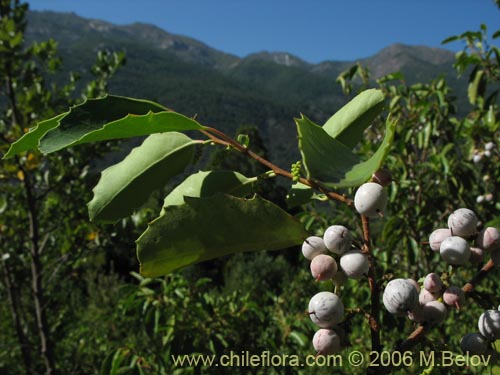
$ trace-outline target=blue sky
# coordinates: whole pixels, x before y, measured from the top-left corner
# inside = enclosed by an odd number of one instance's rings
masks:
[[[500,11],[492,0],[310,0],[255,0],[251,1],[235,0],[30,0],[30,9],[74,12],[84,17],[100,19],[119,24],[142,22],[154,24],[172,33],[188,36],[199,40],[216,49],[243,57],[248,54],[263,51],[289,52],[309,62],[315,63],[326,60],[353,60],[373,55],[381,49],[394,43],[440,47],[442,39],[469,30],[478,30],[481,23],[487,24],[490,32],[500,29]],[[457,50],[463,47],[457,43],[446,47]]]

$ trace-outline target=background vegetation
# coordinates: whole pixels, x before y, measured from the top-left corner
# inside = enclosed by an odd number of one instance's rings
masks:
[[[242,351],[305,355],[313,353],[310,341],[315,329],[305,313],[308,299],[320,289],[331,290],[331,285],[314,283],[298,248],[270,253],[242,254],[200,264],[163,278],[145,279],[137,274],[134,241],[157,210],[163,195],[153,196],[142,211],[112,227],[89,224],[85,203],[91,199],[91,188],[99,177],[95,171],[131,146],[117,142],[78,147],[49,157],[32,152],[11,161],[2,160],[0,172],[0,330],[0,374],[69,374],[122,373],[139,374],[244,373],[281,374],[332,373],[333,369],[323,368],[174,368],[170,354],[219,354]],[[321,79],[310,67],[281,67],[262,58],[240,62],[237,69],[222,69],[233,62],[229,56],[208,55],[202,66],[191,56],[168,55],[124,44],[129,61],[145,54],[154,62],[145,72],[148,77],[168,76],[160,93],[143,81],[139,95],[136,87],[125,87],[125,82],[138,77],[119,49],[102,42],[99,32],[75,45],[79,54],[63,49],[62,61],[55,42],[26,38],[26,4],[9,0],[0,0],[0,76],[1,84],[0,153],[6,153],[8,146],[36,122],[64,111],[68,105],[112,91],[116,94],[148,97],[189,115],[198,112],[229,133],[243,132],[250,136],[250,148],[286,164],[299,158],[291,152],[290,129],[282,124],[301,112],[320,121],[361,89],[380,86],[387,95],[387,113],[400,116],[395,142],[386,165],[393,175],[388,216],[372,227],[380,285],[393,276],[420,278],[430,271],[448,271],[424,243],[433,229],[444,226],[447,215],[460,206],[474,209],[484,225],[500,226],[498,191],[500,172],[498,91],[500,78],[500,51],[487,40],[486,27],[456,37],[464,42],[464,51],[457,55],[453,66],[417,81],[406,78],[406,72],[373,77],[364,65],[342,66],[330,71],[330,80]],[[427,335],[417,350],[428,348],[458,352],[460,337],[475,330],[477,319],[484,308],[497,306],[496,269],[478,288],[461,311],[451,313],[444,324]],[[346,350],[369,351],[369,327],[357,308],[365,308],[370,295],[367,283],[349,281],[342,299],[352,311],[344,323]],[[311,234],[321,235],[329,224],[342,224],[361,232],[357,220],[348,208],[320,201],[308,206],[289,207]],[[391,350],[413,330],[411,321],[381,314],[384,347]],[[223,150],[201,158],[209,165],[260,173],[259,167]],[[359,151],[369,156],[377,146],[383,124],[374,123]],[[274,183],[261,187],[263,195],[285,207],[286,186]],[[474,270],[453,274],[453,283],[463,284],[473,276]],[[77,57],[93,65],[74,74],[65,65],[75,66]],[[489,157],[483,152],[487,142],[496,144]],[[491,369],[469,368],[466,373],[489,373]],[[278,80],[266,85],[255,77],[272,77]],[[447,368],[445,373],[464,374],[464,368]],[[465,83],[449,78],[452,67]],[[355,373],[354,369],[340,368],[336,373]],[[423,367],[400,372],[421,373]],[[285,134],[280,142],[264,143]],[[437,367],[425,373],[441,374]],[[105,48],[97,54],[96,45]]]

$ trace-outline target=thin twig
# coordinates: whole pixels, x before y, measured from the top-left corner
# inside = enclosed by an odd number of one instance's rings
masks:
[[[291,180],[295,177],[288,171],[283,169],[257,154],[252,151],[243,145],[217,129],[206,126],[205,130],[201,130],[201,132],[211,139],[215,143],[226,146],[232,146],[238,151],[249,156],[250,157],[268,168],[276,174]],[[326,195],[329,199],[339,201],[351,206],[353,205],[353,201],[350,199],[344,196],[329,190],[323,187],[318,183],[301,177],[298,182],[317,190]]]
[[[474,289],[477,283],[478,283],[485,278],[490,271],[496,266],[491,258],[478,272],[469,282],[464,285],[462,289],[466,294],[471,293]]]
[[[369,319],[371,336],[371,350],[378,352],[381,350],[380,333],[380,326],[378,322],[378,319],[380,307],[380,294],[376,280],[375,269],[375,263],[371,251],[369,218],[362,214],[361,216],[363,235],[363,251],[368,257],[369,261],[368,280],[371,298],[371,310]]]

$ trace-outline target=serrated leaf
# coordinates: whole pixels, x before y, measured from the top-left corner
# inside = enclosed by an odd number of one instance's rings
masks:
[[[53,118],[42,122],[36,127],[13,144],[8,152],[4,157],[7,158],[24,151],[38,148],[44,153],[51,153],[67,147],[85,143],[147,135],[170,131],[176,131],[199,130],[203,128],[199,123],[178,113],[170,111],[161,105],[149,101],[117,96],[108,95],[102,98],[88,99],[83,103],[72,107],[68,111]]]
[[[302,243],[308,234],[297,220],[274,204],[257,196],[252,199],[239,198],[221,194],[217,194],[209,198],[196,198],[186,197],[183,205],[167,207],[165,214],[154,220],[137,241],[137,252],[141,267],[141,274],[150,277],[164,275],[191,264],[230,254],[249,251],[282,249]]]
[[[380,168],[388,153],[393,140],[395,128],[397,120],[387,119],[385,135],[381,144],[375,153],[367,161],[362,161],[347,148],[343,144],[332,138],[325,132],[323,128],[313,123],[305,117],[301,119],[296,119],[299,136],[299,148],[303,158],[303,163],[308,178],[319,182],[327,186],[338,188],[351,187],[358,186],[367,181],[376,170]]]
[[[150,135],[139,147],[134,148],[124,160],[104,170],[98,183],[93,190],[94,196],[88,205],[90,219],[105,222],[114,222],[131,214],[134,210],[142,205],[153,191],[165,185],[171,177],[183,171],[186,166],[191,162],[197,142],[182,133],[170,132]]]
[[[362,92],[355,97],[334,114],[324,125],[323,128],[330,137],[334,138],[348,147],[353,148],[362,138],[364,130],[368,127],[381,112],[384,106],[384,95],[381,90],[375,89],[370,89]]]
[[[55,127],[59,126],[59,121],[69,112],[65,112],[47,120],[38,123],[38,125],[30,129],[28,133],[25,134],[19,139],[16,142],[12,143],[7,153],[2,157],[5,159],[9,158],[26,151],[38,149],[39,140],[48,132]]]
[[[184,197],[210,197],[217,193],[223,193],[234,196],[243,197],[251,192],[253,185],[257,180],[257,178],[249,178],[237,172],[220,170],[214,171],[203,171],[193,174],[188,177],[165,197],[163,208],[172,205],[179,205],[184,204]]]

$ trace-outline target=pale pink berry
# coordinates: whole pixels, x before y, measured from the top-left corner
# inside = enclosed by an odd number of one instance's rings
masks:
[[[432,293],[439,292],[442,288],[443,285],[441,280],[439,276],[435,273],[430,273],[425,277],[423,285],[425,289]]]
[[[322,328],[317,331],[314,335],[312,340],[314,348],[317,351],[318,355],[328,355],[336,353],[340,351],[341,347],[340,342],[340,338],[336,331],[332,329],[328,329]]]
[[[448,306],[452,306],[457,308],[458,310],[464,304],[465,300],[465,295],[462,289],[458,287],[454,286],[449,286],[451,287],[447,288],[443,294],[443,300]]]
[[[310,264],[310,268],[312,276],[314,277],[316,281],[323,281],[331,279],[337,271],[337,264],[334,258],[328,255],[324,254],[320,254],[313,258]]]
[[[429,238],[429,244],[432,250],[434,251],[438,251],[440,250],[440,246],[443,240],[449,237],[451,237],[451,233],[450,229],[446,228],[441,228],[434,230],[431,234]]]
[[[487,227],[479,232],[476,238],[476,245],[484,250],[489,251],[494,250],[500,248],[500,232],[497,228],[493,227]]]

